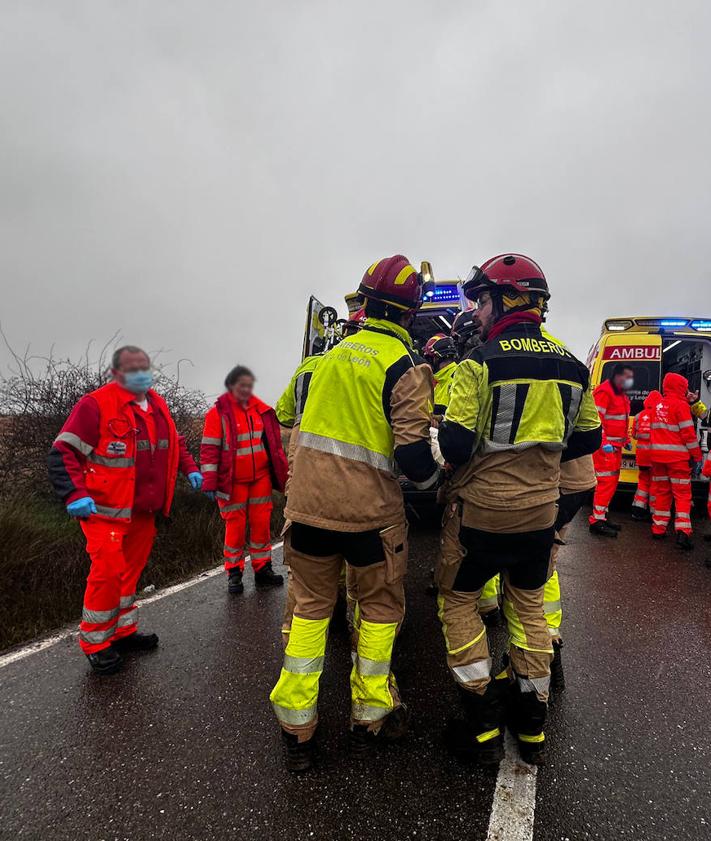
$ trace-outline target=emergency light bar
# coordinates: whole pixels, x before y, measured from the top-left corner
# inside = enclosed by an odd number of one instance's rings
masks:
[[[711,332],[711,320],[700,320],[691,322],[691,327],[696,330],[706,332],[706,331]]]
[[[427,298],[427,303],[460,303],[460,296],[458,284],[454,283],[443,283],[436,285],[432,296]]]
[[[605,329],[609,331],[613,331],[618,332],[626,330],[632,327],[634,323],[630,320],[610,320],[605,322]]]
[[[688,319],[657,318],[655,319],[636,319],[636,323],[640,326],[644,326],[670,328],[680,328],[688,325]]]

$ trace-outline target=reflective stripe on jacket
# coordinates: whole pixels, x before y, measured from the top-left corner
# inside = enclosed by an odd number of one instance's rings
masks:
[[[359,531],[392,524],[403,516],[402,494],[395,473],[395,461],[414,482],[432,482],[438,473],[431,453],[429,434],[432,393],[432,371],[412,350],[410,337],[405,329],[386,320],[368,318],[361,331],[322,356],[313,372],[294,450],[293,469],[289,490],[287,517],[311,525],[343,531]]]
[[[282,491],[286,480],[287,468],[286,459],[280,439],[278,422],[274,410],[256,397],[252,397],[246,411],[239,406],[229,393],[224,393],[207,413],[204,424],[200,458],[203,477],[203,491],[215,491],[221,499],[230,499],[233,483],[253,481],[271,471],[273,485]]]
[[[622,449],[628,439],[628,429],[630,406],[630,401],[625,393],[617,393],[609,380],[605,380],[593,390],[593,397],[602,423],[603,439],[603,446],[609,444],[618,449]]]
[[[136,396],[114,381],[89,394],[98,407],[98,437],[94,445],[79,437],[71,428],[72,414],[56,438],[55,445],[69,445],[83,455],[83,483],[87,494],[93,498],[97,507],[97,516],[109,520],[130,520],[134,504],[136,481],[137,431],[133,405]],[[168,459],[164,477],[165,489],[163,513],[167,515],[171,507],[180,457],[179,437],[166,403],[157,393],[151,390],[147,395],[153,410],[161,413],[168,436],[160,446],[167,450]]]
[[[660,392],[653,389],[645,399],[644,404],[644,409],[635,417],[633,427],[633,436],[636,440],[636,462],[639,467],[649,467],[651,464],[651,426],[655,409],[662,397]]]
[[[688,380],[678,373],[669,373],[664,376],[663,387],[663,397],[656,407],[651,426],[651,462],[659,463],[688,462],[689,458],[701,462],[702,456],[691,410],[686,398],[688,391]]]

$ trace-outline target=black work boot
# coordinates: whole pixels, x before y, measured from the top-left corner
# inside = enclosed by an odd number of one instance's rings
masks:
[[[613,528],[605,521],[601,520],[598,520],[588,526],[591,534],[606,537],[617,538],[617,530]]]
[[[95,673],[103,676],[113,674],[119,670],[123,664],[123,659],[119,653],[112,645],[97,652],[86,655],[92,669]]]
[[[653,540],[662,540],[666,539],[666,532],[660,533],[652,532],[652,536],[651,534]]]
[[[122,653],[134,651],[146,651],[155,649],[159,643],[159,638],[157,634],[153,633],[142,633],[136,632],[114,641],[112,645],[116,649]]]
[[[244,592],[244,587],[242,579],[242,571],[238,568],[234,568],[229,571],[228,576],[228,592],[231,594],[240,594]]]
[[[315,739],[313,737],[305,741],[299,741],[298,736],[293,734],[282,731],[282,740],[284,752],[285,763],[288,771],[295,773],[299,773],[309,770],[313,764],[314,745]]]
[[[632,520],[639,522],[649,522],[651,519],[651,514],[647,509],[640,506],[631,506],[631,516]]]
[[[544,763],[545,741],[544,728],[548,704],[538,699],[535,691],[522,692],[517,681],[511,696],[512,701],[508,718],[510,728],[517,741],[521,757],[527,764],[540,765]]]
[[[683,551],[689,551],[693,550],[694,546],[693,542],[688,534],[681,532],[677,532],[676,537],[676,547]]]
[[[504,623],[503,615],[501,609],[497,607],[493,610],[483,614],[479,614],[485,626],[488,628],[502,627]]]
[[[460,760],[474,762],[483,767],[497,766],[503,757],[503,736],[502,731],[504,706],[502,692],[508,691],[509,685],[508,681],[491,680],[483,695],[459,688],[465,711],[466,719],[449,719],[444,734],[445,744],[449,751]]]
[[[255,584],[257,588],[264,589],[274,587],[279,587],[283,585],[283,576],[274,573],[270,562],[257,572],[254,573]]]
[[[618,532],[622,531],[622,526],[609,520],[610,519],[606,519],[605,524],[616,532]]]
[[[350,750],[354,757],[361,759],[368,757],[374,748],[384,743],[391,743],[399,741],[407,735],[409,723],[409,713],[406,705],[402,704],[384,718],[380,727],[377,731],[370,730],[368,725],[352,725],[349,735],[349,742]]]
[[[562,661],[561,651],[563,644],[563,640],[554,640],[553,645],[554,655],[551,664],[551,681],[550,685],[551,689],[557,692],[561,692],[565,690],[565,679]]]

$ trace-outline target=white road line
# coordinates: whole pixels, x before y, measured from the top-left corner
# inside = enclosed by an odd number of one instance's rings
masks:
[[[0,655],[0,669],[50,647],[68,638],[75,637],[78,632],[75,622],[57,633],[25,645],[4,655]],[[223,565],[221,564],[184,581],[166,588],[148,597],[139,599],[140,605],[147,605],[184,590],[218,575],[223,572]],[[283,547],[283,540],[273,546],[274,551]],[[248,555],[245,560],[250,560]]]
[[[537,767],[524,763],[521,759],[513,736],[507,730],[505,738],[505,756],[499,767],[486,841],[533,841],[536,794],[536,781]]]

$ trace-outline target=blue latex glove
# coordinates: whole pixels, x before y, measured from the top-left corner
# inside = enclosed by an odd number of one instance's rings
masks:
[[[609,454],[614,452],[614,446],[610,444],[606,444],[602,446],[602,451]]]
[[[89,517],[93,514],[97,514],[97,509],[94,500],[90,497],[84,497],[67,504],[66,509],[70,516],[84,519]]]
[[[213,491],[204,491],[204,495],[211,501],[214,502],[216,499],[216,493]]]
[[[195,471],[188,474],[187,478],[191,485],[194,490],[198,490],[202,487],[203,481],[202,475],[199,471]]]

